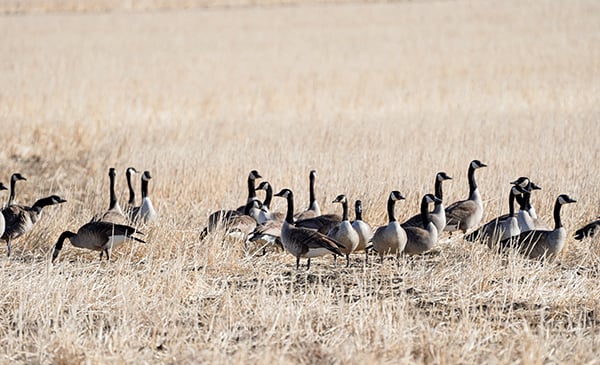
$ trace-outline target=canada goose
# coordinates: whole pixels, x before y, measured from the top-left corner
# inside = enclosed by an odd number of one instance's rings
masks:
[[[528,192],[524,188],[519,185],[515,185],[511,187],[509,194],[509,214],[494,218],[487,223],[476,230],[464,236],[465,240],[472,242],[477,240],[486,241],[488,246],[491,247],[499,241],[512,236],[515,236],[521,233],[518,222],[517,215],[515,212],[514,205],[515,197]]]
[[[284,220],[270,220],[261,225],[257,225],[253,232],[248,236],[248,240],[251,242],[263,241],[266,244],[263,250],[263,255],[266,254],[266,245],[268,245],[279,247],[283,250],[283,246],[281,242],[281,231]]]
[[[428,204],[433,203],[439,203],[440,199],[436,198],[433,194],[427,194],[423,196],[421,204],[421,211],[423,226],[421,227],[404,227],[407,237],[407,241],[404,249],[404,253],[411,255],[421,254],[430,250],[431,250],[437,241],[438,237],[438,232],[436,226],[430,218],[430,214],[428,208]]]
[[[352,226],[348,218],[348,202],[347,197],[343,194],[339,194],[332,203],[341,203],[343,210],[342,219],[340,223],[328,231],[327,235],[337,241],[343,244],[345,246],[339,250],[346,255],[347,264],[346,267],[350,267],[350,255],[357,247],[360,239],[358,234]]]
[[[579,229],[575,232],[574,238],[577,240],[582,240],[586,237],[592,237],[600,232],[600,219],[590,223]]]
[[[273,190],[271,184],[266,181],[262,181],[255,190],[264,190],[266,193],[264,201],[263,201],[258,223],[263,225],[267,221],[273,220],[277,220],[282,222],[285,218],[284,214],[280,212],[271,212],[270,210],[271,200],[272,202]]]
[[[407,236],[405,231],[397,221],[395,217],[394,210],[395,202],[399,200],[405,200],[404,196],[401,195],[399,191],[391,191],[387,204],[388,220],[388,224],[377,228],[372,239],[373,249],[378,252],[382,264],[384,254],[395,254],[397,258],[398,258],[405,248],[407,241]]]
[[[516,236],[511,237],[501,241],[501,247],[517,247],[521,253],[532,259],[539,258],[554,258],[562,249],[566,239],[566,231],[561,222],[560,212],[562,205],[577,202],[566,194],[562,194],[557,197],[554,208],[554,218],[555,226],[554,230],[541,230],[536,229],[528,232],[523,232]]]
[[[366,249],[368,242],[372,239],[373,235],[372,227],[366,222],[362,221],[362,204],[361,200],[356,200],[355,205],[355,220],[351,223],[353,227],[358,234],[359,238],[359,242],[355,250],[356,251],[360,251],[364,250],[367,254],[367,261],[368,259],[368,254]]]
[[[149,171],[144,171],[141,178],[141,188],[142,200],[141,205],[132,209],[131,213],[132,221],[138,221],[141,219],[142,223],[147,223],[155,219],[157,215],[149,196],[148,195],[148,185],[149,181],[152,177]]]
[[[531,204],[531,194],[532,190],[541,190],[542,188],[533,182],[527,177],[519,177],[519,178],[511,182],[511,184],[520,186],[527,191],[523,194],[514,197],[519,205],[519,211],[517,216],[520,232],[526,232],[537,228],[548,229],[550,228],[540,221],[537,216],[535,210]]]
[[[220,227],[225,227],[227,234],[239,234],[248,235],[253,231],[257,223],[255,219],[249,215],[250,211],[253,209],[260,209],[261,203],[257,200],[251,200],[244,206],[244,212],[242,213],[236,210],[222,210],[216,211],[210,214],[207,225],[200,234],[200,240],[204,239],[209,233]]]
[[[443,205],[443,194],[442,185],[443,181],[453,179],[444,172],[437,172],[435,180],[435,185],[434,187],[435,197],[439,199],[439,203],[435,203],[433,212],[430,213],[430,218],[437,228],[438,232],[442,232],[446,225],[446,216],[445,209]],[[402,224],[403,227],[408,227],[412,226],[417,227],[423,227],[422,217],[421,213],[415,215]]]
[[[5,230],[6,224],[3,214],[0,214],[0,236],[3,235]],[[8,189],[1,181],[0,184],[0,190],[8,190]]]
[[[307,210],[303,212],[296,215],[295,218],[297,220],[302,220],[319,216],[321,216],[321,211],[318,202],[315,197],[315,182],[317,175],[316,170],[311,170],[309,174],[309,206]]]
[[[15,173],[11,175],[10,188],[10,194],[9,199],[6,205],[6,207],[11,206],[14,202],[15,197],[16,193],[16,182],[19,181],[27,181],[27,179],[19,173]]]
[[[281,239],[284,249],[296,257],[296,269],[299,269],[300,262],[300,258],[308,258],[307,269],[310,269],[310,258],[322,256],[331,253],[342,256],[341,248],[345,248],[343,244],[325,235],[318,232],[302,228],[295,227],[293,224],[293,213],[294,209],[293,194],[290,189],[283,189],[274,196],[282,197],[287,199],[287,211],[285,220],[282,226],[281,235]]]
[[[135,191],[133,187],[132,179],[132,175],[137,173],[136,169],[132,167],[130,167],[126,169],[126,179],[128,187],[129,192],[129,196],[128,205],[130,209],[134,209],[132,208],[135,207]]]
[[[237,210],[241,213],[243,213],[245,209],[247,203],[257,199],[256,194],[256,179],[262,178],[262,177],[257,170],[252,170],[249,174],[247,180],[248,196],[247,200],[245,204],[238,207]]]
[[[117,200],[115,189],[115,182],[116,172],[115,168],[110,167],[108,175],[110,182],[109,191],[110,189],[110,196],[109,207],[107,211],[103,213],[95,215],[90,222],[102,221],[111,223],[118,224],[126,225],[129,221],[127,217],[123,212]]]
[[[66,202],[66,200],[56,195],[37,200],[32,207],[20,205],[12,205],[1,211],[5,222],[5,229],[1,238],[7,242],[7,256],[10,256],[11,252],[11,241],[19,237],[32,229],[34,224],[41,218],[43,208],[47,206],[58,204]]]
[[[132,235],[136,233],[143,234],[134,228],[126,225],[113,224],[108,222],[96,221],[98,222],[90,222],[80,227],[76,233],[70,231],[66,231],[61,234],[55,245],[52,256],[52,262],[54,262],[63,246],[65,239],[70,239],[72,245],[76,247],[83,248],[96,251],[100,251],[100,258],[102,258],[102,254],[106,252],[107,260],[110,260],[109,250],[113,249],[119,246],[128,239],[143,243],[146,242]]]
[[[460,229],[464,234],[469,229],[479,224],[483,216],[483,205],[480,193],[475,180],[475,170],[487,166],[487,165],[478,160],[474,160],[470,163],[468,171],[469,191],[469,197],[467,200],[457,201],[445,209],[447,225],[443,230],[452,232]]]

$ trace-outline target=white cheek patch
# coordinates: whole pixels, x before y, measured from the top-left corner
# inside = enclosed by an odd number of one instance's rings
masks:
[[[426,202],[429,203],[433,203],[434,201],[430,196],[426,196]]]
[[[478,168],[478,166],[474,160],[471,164],[471,167],[474,169]]]
[[[563,197],[564,196],[560,196],[558,200],[561,205],[564,204],[568,203],[567,202]]]

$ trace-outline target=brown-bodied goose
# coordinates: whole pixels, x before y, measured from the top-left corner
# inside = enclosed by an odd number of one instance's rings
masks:
[[[106,253],[107,260],[110,260],[110,250],[119,246],[128,240],[132,240],[143,243],[146,242],[132,235],[136,233],[143,234],[134,228],[126,225],[113,224],[108,222],[96,221],[98,222],[90,222],[80,227],[76,233],[70,231],[66,231],[61,234],[55,245],[52,256],[52,262],[54,262],[63,246],[65,239],[69,239],[72,245],[76,247],[96,251],[100,251],[100,259],[104,253]]]
[[[582,240],[586,237],[592,237],[599,233],[600,231],[600,219],[597,220],[592,222],[582,227],[575,232],[574,238],[577,240]]]
[[[208,234],[220,228],[224,228],[227,234],[233,236],[241,236],[244,238],[254,230],[257,224],[256,220],[249,215],[252,209],[260,209],[261,202],[257,200],[251,200],[245,205],[243,214],[236,210],[222,210],[211,213],[207,225],[200,234],[200,240],[204,239]]]
[[[128,224],[129,219],[123,212],[117,200],[115,189],[115,184],[116,172],[115,168],[110,167],[108,175],[110,181],[109,190],[110,198],[109,203],[109,207],[107,211],[103,213],[95,215],[90,222],[102,221],[105,222],[124,225]]]
[[[554,208],[554,218],[555,226],[554,230],[545,230],[537,229],[527,232],[523,232],[516,236],[505,239],[501,243],[501,248],[510,247],[517,247],[521,253],[528,257],[533,259],[542,258],[552,258],[559,254],[563,248],[566,240],[566,231],[561,222],[560,211],[563,205],[577,202],[566,194],[562,194],[557,197]]]
[[[359,238],[359,242],[355,250],[356,251],[365,251],[367,260],[368,260],[368,255],[366,247],[372,238],[373,234],[372,227],[366,222],[362,220],[362,200],[355,200],[355,220],[351,223],[353,227],[358,234]]]
[[[293,224],[293,214],[294,209],[293,194],[290,189],[283,189],[274,196],[286,198],[287,202],[287,209],[286,218],[282,226],[281,235],[281,239],[284,249],[296,257],[296,269],[299,269],[300,262],[300,258],[308,258],[307,269],[310,269],[310,259],[332,253],[337,255],[342,256],[341,248],[345,248],[343,244],[325,235],[315,231],[296,227]]]
[[[438,232],[436,226],[430,218],[430,216],[428,205],[432,203],[439,203],[439,199],[432,194],[427,194],[423,196],[421,203],[422,227],[404,227],[407,238],[406,244],[403,252],[410,255],[415,255],[424,253],[432,249],[438,239]]]
[[[142,200],[141,205],[132,209],[131,214],[132,221],[137,222],[142,222],[146,224],[156,219],[157,214],[154,208],[151,200],[148,193],[148,187],[149,181],[152,177],[149,171],[144,171],[141,178],[141,188]]]
[[[26,181],[27,179],[19,173],[14,173],[11,175],[10,186],[10,193],[8,203],[7,201],[6,207],[10,206],[10,205],[14,204],[14,202],[16,194],[16,182],[19,181]]]
[[[464,236],[465,240],[472,242],[479,240],[491,247],[497,244],[498,241],[517,235],[521,233],[518,222],[518,220],[514,205],[516,196],[520,196],[528,191],[519,185],[515,185],[510,188],[509,197],[509,211],[508,215],[502,215],[491,220],[476,230]]]
[[[346,267],[350,267],[350,254],[357,248],[360,239],[358,234],[350,222],[348,216],[348,202],[347,197],[343,194],[339,194],[332,203],[341,203],[343,212],[341,222],[329,230],[327,234],[330,237],[344,245],[344,247],[339,249],[346,255],[347,264]]]
[[[437,228],[438,232],[442,232],[446,226],[446,216],[445,209],[443,203],[443,195],[442,182],[448,180],[453,179],[444,172],[438,172],[436,175],[434,187],[435,197],[439,199],[439,202],[434,204],[434,210],[430,214],[430,218]],[[403,227],[408,227],[412,226],[417,227],[423,227],[422,217],[421,213],[415,215],[402,224]]]
[[[407,236],[405,231],[397,221],[395,217],[394,208],[396,201],[406,199],[400,193],[399,191],[392,191],[387,202],[388,224],[384,226],[377,228],[372,239],[373,248],[380,256],[381,263],[383,263],[383,256],[387,254],[395,254],[398,258],[405,248],[407,240]]]
[[[475,180],[475,171],[480,168],[488,166],[478,160],[473,160],[469,165],[468,173],[469,191],[469,195],[468,199],[455,202],[445,209],[447,225],[443,230],[451,232],[458,230],[460,230],[464,233],[469,229],[479,224],[483,216],[484,209],[481,196]]]
[[[303,212],[296,215],[295,218],[297,220],[303,220],[316,217],[321,216],[321,212],[320,207],[316,199],[315,194],[315,183],[317,175],[316,170],[311,170],[309,174],[309,206],[307,210]]]
[[[59,204],[67,201],[56,195],[51,196],[37,200],[33,206],[12,205],[4,209],[2,213],[5,223],[5,230],[1,237],[1,238],[7,242],[7,256],[10,256],[11,252],[11,241],[17,238],[31,230],[36,222],[41,218],[43,207]]]

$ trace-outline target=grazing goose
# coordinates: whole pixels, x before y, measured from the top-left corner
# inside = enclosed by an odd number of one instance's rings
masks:
[[[515,185],[511,187],[509,194],[509,214],[494,218],[487,223],[476,230],[464,236],[465,240],[472,242],[479,240],[482,242],[486,241],[488,246],[491,247],[501,240],[517,235],[521,233],[514,207],[515,196],[518,196],[527,192],[527,191],[519,185]]]
[[[116,172],[115,168],[110,167],[109,170],[109,174],[110,184],[109,188],[110,192],[110,196],[109,207],[107,211],[103,213],[95,215],[90,222],[102,221],[111,223],[118,224],[126,225],[129,221],[127,216],[123,212],[117,200],[115,190],[115,182]]]
[[[552,258],[561,252],[566,240],[566,231],[561,222],[560,212],[562,205],[577,202],[566,194],[562,194],[557,197],[554,208],[554,218],[555,226],[554,230],[545,230],[537,229],[527,232],[523,232],[516,236],[511,237],[501,241],[501,247],[517,247],[521,253],[528,257],[533,259],[540,258]]]
[[[3,214],[0,214],[0,236],[3,235],[5,230],[6,224]],[[0,182],[0,190],[8,190],[8,189],[4,184]]]
[[[530,202],[531,194],[531,190],[541,190],[541,187],[534,183],[527,177],[519,177],[519,178],[511,182],[511,184],[520,186],[526,190],[526,193],[514,197],[519,205],[519,211],[517,216],[520,232],[526,232],[537,228],[548,229],[550,228],[541,222],[537,217],[535,210]],[[536,227],[538,223],[541,227]]]
[[[266,254],[266,246],[269,245],[282,248],[283,249],[280,236],[282,227],[284,220],[270,220],[261,225],[257,225],[253,232],[247,237],[250,242],[264,242],[265,246],[263,249],[263,255]]]
[[[358,234],[359,238],[359,242],[355,250],[356,251],[362,251],[364,250],[367,254],[366,256],[368,260],[368,253],[366,249],[368,242],[372,239],[373,235],[372,227],[367,223],[362,220],[362,204],[361,200],[356,200],[355,205],[355,220],[351,223],[353,227]]]
[[[348,216],[348,202],[347,197],[343,194],[339,194],[332,203],[340,203],[343,209],[342,220],[339,224],[329,230],[327,234],[330,237],[344,245],[344,247],[339,249],[346,255],[347,264],[346,267],[350,267],[350,254],[357,248],[360,239],[358,234],[349,221]],[[334,261],[336,256],[334,254]]]
[[[296,215],[295,218],[297,220],[302,220],[316,217],[321,215],[321,211],[318,202],[315,197],[315,182],[317,175],[316,170],[311,170],[309,174],[309,206],[307,210],[303,212]]]
[[[10,188],[10,194],[9,199],[6,205],[6,207],[11,206],[14,202],[16,194],[16,182],[19,181],[26,181],[27,179],[19,173],[15,173],[11,175]]]
[[[397,221],[394,212],[395,201],[406,199],[397,191],[392,191],[388,199],[387,205],[388,219],[388,224],[377,229],[374,234],[372,239],[373,249],[378,252],[382,264],[384,254],[395,254],[397,258],[398,258],[405,248],[407,241],[407,236],[405,231]]]
[[[134,240],[138,242],[144,243],[146,242],[132,235],[136,233],[143,234],[134,228],[126,225],[113,224],[108,222],[96,221],[98,222],[90,222],[80,227],[76,233],[70,231],[66,231],[61,234],[55,245],[52,256],[52,262],[54,262],[63,246],[65,239],[70,239],[72,245],[76,247],[83,248],[95,251],[100,251],[100,260],[104,252],[106,253],[107,261],[111,259],[109,251],[119,246],[127,240]]]
[[[293,194],[290,189],[283,189],[274,196],[282,197],[287,199],[287,210],[286,217],[281,230],[281,239],[284,249],[296,257],[296,269],[299,269],[300,262],[300,258],[308,258],[307,269],[310,269],[310,258],[317,257],[332,253],[337,255],[342,256],[341,249],[345,248],[343,244],[325,235],[318,232],[302,228],[295,227],[293,224],[293,213],[294,209]]]
[[[33,226],[42,216],[42,209],[47,206],[63,203],[67,201],[56,195],[37,200],[32,207],[20,205],[12,205],[4,209],[2,213],[5,223],[5,229],[1,238],[7,242],[7,256],[10,256],[11,252],[11,241],[17,238],[31,230]]]
[[[134,208],[135,206],[135,192],[133,186],[132,179],[132,175],[136,174],[137,170],[132,167],[130,167],[126,169],[126,179],[128,187],[129,193],[128,205],[130,210]]]
[[[434,187],[435,197],[439,199],[439,203],[435,203],[433,212],[431,212],[430,217],[431,220],[437,228],[438,232],[442,232],[446,226],[446,216],[445,209],[443,205],[443,194],[442,185],[443,181],[453,179],[444,172],[437,172],[435,180],[435,185]],[[408,227],[412,226],[417,227],[423,227],[422,217],[421,213],[415,215],[402,224],[403,227]]]
[[[475,180],[475,170],[487,166],[487,165],[478,160],[474,160],[470,163],[468,171],[469,191],[469,198],[466,200],[458,201],[450,205],[446,210],[446,219],[447,223],[444,229],[446,231],[452,232],[460,229],[464,233],[469,229],[479,224],[483,216],[483,205],[480,193]]]
[[[131,215],[132,221],[137,222],[141,220],[145,224],[156,219],[157,215],[150,198],[148,195],[148,188],[149,180],[152,179],[151,175],[149,171],[144,171],[141,178],[141,186],[142,202],[140,206],[132,208]]]
[[[214,231],[220,227],[223,227],[228,235],[237,235],[248,236],[256,227],[257,221],[252,217],[249,214],[252,209],[260,209],[261,202],[257,200],[251,200],[245,205],[243,214],[236,210],[221,210],[211,213],[208,223],[201,233],[200,238],[202,241],[209,233]]]
[[[427,194],[422,198],[421,207],[421,213],[423,225],[422,227],[404,227],[407,237],[407,241],[404,249],[404,253],[411,255],[421,254],[431,250],[437,241],[438,237],[438,232],[436,226],[430,218],[430,214],[428,208],[428,204],[433,203],[440,203],[440,199],[436,198],[433,194]]]
[[[574,238],[577,240],[582,240],[586,237],[592,237],[600,232],[600,219],[590,223],[579,229],[575,232]]]

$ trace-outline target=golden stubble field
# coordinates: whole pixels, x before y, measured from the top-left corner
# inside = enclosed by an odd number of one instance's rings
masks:
[[[555,262],[543,265],[514,255],[496,255],[481,245],[466,244],[459,236],[444,236],[433,254],[365,266],[362,254],[354,256],[351,268],[333,267],[331,257],[313,260],[311,271],[296,270],[293,256],[274,251],[258,257],[240,242],[197,238],[211,210],[237,207],[246,200],[245,178],[255,168],[276,188],[293,188],[298,210],[308,205],[308,170],[318,169],[317,194],[324,211],[336,211],[331,201],[340,192],[365,203],[365,219],[376,226],[385,223],[385,198],[395,188],[408,197],[396,209],[401,220],[417,212],[420,196],[432,191],[435,172],[444,170],[455,179],[444,185],[447,203],[467,197],[466,165],[475,157],[490,165],[476,174],[486,207],[485,220],[507,211],[508,182],[526,174],[545,189],[532,196],[539,216],[551,224],[551,208],[558,193],[568,193],[579,201],[563,208],[563,222],[570,232],[599,215],[598,160],[600,156],[600,4],[596,1],[547,1],[502,1],[402,2],[390,4],[336,4],[254,7],[222,7],[181,11],[131,11],[62,13],[45,5],[59,2],[6,2],[5,7],[17,5],[22,13],[0,15],[0,96],[1,180],[7,184],[11,172],[19,171],[29,179],[18,186],[17,201],[27,204],[55,192],[69,202],[49,209],[32,232],[14,242],[10,260],[0,251],[0,362],[5,363],[445,363],[598,363],[600,335],[600,240],[568,241],[564,252]],[[124,171],[128,165],[154,173],[149,190],[161,219],[144,229],[148,243],[120,246],[109,263],[67,244],[54,266],[49,261],[52,247],[62,230],[76,229],[108,206],[108,168],[118,168],[118,191],[123,205],[126,198]],[[284,200],[275,199],[275,210],[284,210]]]

